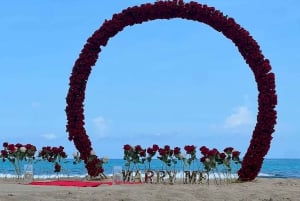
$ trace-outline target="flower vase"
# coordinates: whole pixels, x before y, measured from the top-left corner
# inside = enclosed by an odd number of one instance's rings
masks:
[[[119,184],[123,183],[123,178],[122,167],[120,166],[114,166],[113,169],[113,184]]]
[[[21,166],[20,162],[21,164],[20,160],[17,159],[12,162],[12,163],[14,167],[16,176],[16,180],[20,180],[21,178]]]
[[[57,176],[57,180],[60,180],[60,175],[62,167],[61,166],[58,162],[55,162],[54,168],[54,172],[55,172]]]
[[[24,181],[25,183],[29,183],[33,181],[33,166],[31,162],[30,162],[24,165]]]

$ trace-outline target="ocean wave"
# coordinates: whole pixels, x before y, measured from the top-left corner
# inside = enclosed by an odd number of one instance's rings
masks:
[[[261,173],[260,174],[259,172],[258,177],[265,178],[269,178],[267,177],[271,178],[275,177],[275,174]]]
[[[265,178],[300,178],[300,175],[299,174],[295,174],[287,172],[283,173],[272,173],[274,174],[266,173],[259,173],[258,177]]]

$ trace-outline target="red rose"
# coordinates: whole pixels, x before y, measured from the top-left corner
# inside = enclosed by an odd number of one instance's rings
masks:
[[[166,150],[161,148],[160,147],[158,151],[161,156],[167,155],[166,154]]]
[[[128,151],[132,148],[131,147],[129,144],[125,144],[127,145],[124,145],[123,149],[126,151]]]
[[[1,150],[1,154],[3,157],[7,157],[8,156],[8,152],[5,150]]]
[[[22,144],[18,143],[14,146],[17,147],[18,149],[23,146]]]
[[[147,152],[149,155],[153,155],[154,154],[154,150],[150,147],[148,149],[147,147]]]
[[[15,152],[16,150],[15,145],[13,144],[9,144],[7,147],[7,149],[11,152]]]
[[[214,149],[208,151],[207,154],[209,156],[215,156],[219,153],[217,149],[214,148]]]
[[[194,152],[195,150],[195,146],[193,145],[186,145],[184,148],[187,154],[190,154]]]
[[[170,146],[169,145],[165,145],[164,147],[165,151],[169,151],[170,150]]]
[[[29,150],[36,152],[37,151],[36,146],[32,145],[31,149]]]
[[[66,158],[67,156],[65,152],[63,150],[60,154],[62,158]]]
[[[30,144],[26,144],[25,147],[27,150],[30,149],[31,149],[32,145]]]
[[[141,157],[145,157],[146,155],[146,154],[145,150],[143,150],[139,153]]]
[[[232,153],[232,157],[236,157],[234,158],[239,157],[240,153],[239,151],[233,151]]]
[[[8,142],[4,142],[3,145],[4,149],[5,148],[8,146]]]
[[[200,158],[200,162],[204,163],[206,159],[206,157],[204,156]]]
[[[59,149],[57,147],[54,147],[53,146],[52,151],[55,155],[59,154]]]
[[[159,146],[157,144],[153,144],[153,148],[152,146],[154,152],[155,152],[159,150]]]
[[[203,146],[199,149],[200,151],[203,155],[207,155],[207,154],[209,150],[206,146]]]
[[[224,149],[224,152],[228,154],[231,154],[234,148],[230,147],[228,147]]]
[[[180,154],[180,148],[179,147],[175,147],[174,150],[174,154],[176,155]]]
[[[213,148],[213,150],[215,154],[219,154],[219,151],[215,148]]]
[[[61,167],[60,164],[56,163],[54,169],[55,169],[54,172],[60,172],[61,171]]]
[[[220,155],[219,155],[221,159],[225,159],[226,158],[226,154],[224,153],[220,153]]]
[[[64,148],[63,146],[59,146],[58,149],[59,152],[61,152],[65,149]]]
[[[189,150],[189,145],[185,145],[184,148],[184,149],[187,153]]]
[[[143,150],[141,146],[140,145],[136,145],[135,147],[135,151],[138,152],[142,151]]]

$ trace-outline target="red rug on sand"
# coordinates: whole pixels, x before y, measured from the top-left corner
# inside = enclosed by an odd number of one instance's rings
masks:
[[[108,185],[112,185],[112,182],[105,182],[87,181],[69,180],[57,180],[53,181],[34,181],[28,184],[31,185],[35,185],[52,186],[67,186],[84,187],[96,187],[103,184]]]

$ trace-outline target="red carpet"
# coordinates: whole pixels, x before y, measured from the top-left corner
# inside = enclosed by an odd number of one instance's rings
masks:
[[[112,182],[104,182],[86,181],[68,180],[57,180],[53,181],[35,181],[28,184],[31,185],[35,185],[52,186],[67,186],[84,187],[96,187],[103,184],[110,185],[112,185]]]

